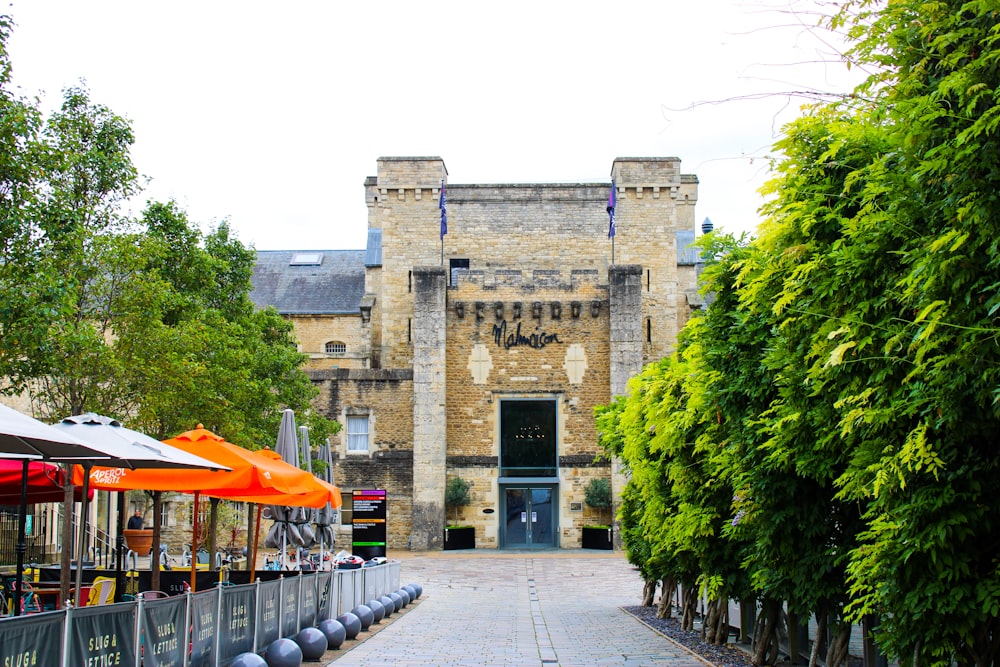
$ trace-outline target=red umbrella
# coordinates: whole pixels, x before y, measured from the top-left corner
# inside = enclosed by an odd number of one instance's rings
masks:
[[[40,503],[63,502],[66,479],[65,471],[60,466],[42,461],[31,461],[28,466],[27,494],[26,499],[29,504]],[[22,461],[0,459],[0,505],[17,505],[21,502]],[[82,496],[82,488],[78,486],[74,488],[74,500],[80,503]],[[93,497],[93,489],[89,489],[89,498]]]

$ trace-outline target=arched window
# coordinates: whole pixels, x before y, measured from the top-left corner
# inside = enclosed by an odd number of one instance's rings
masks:
[[[325,344],[325,353],[330,354],[338,354],[346,352],[346,344],[342,342],[331,341]]]

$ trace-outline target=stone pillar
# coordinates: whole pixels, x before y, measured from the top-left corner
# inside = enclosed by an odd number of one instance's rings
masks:
[[[446,304],[447,273],[444,267],[418,267],[413,270],[413,295],[414,301],[412,331],[413,353],[413,495],[411,549],[416,550],[442,549],[445,520],[444,500],[446,473]]]
[[[610,392],[612,397],[626,394],[628,380],[641,372],[643,363],[642,316],[641,290],[642,286],[642,267],[638,265],[613,265],[609,268]],[[627,480],[623,472],[620,460],[616,458],[612,462],[612,479],[613,515],[616,515],[623,488]],[[614,541],[615,548],[621,548],[620,524],[615,520]]]

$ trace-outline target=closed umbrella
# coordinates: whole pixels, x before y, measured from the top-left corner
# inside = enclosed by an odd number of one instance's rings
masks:
[[[0,458],[20,459],[22,463],[21,486],[16,564],[15,599],[20,601],[22,590],[22,579],[24,567],[24,557],[27,547],[25,532],[26,526],[29,468],[31,459],[40,459],[56,462],[69,462],[108,459],[107,455],[74,437],[4,405],[0,405]],[[14,615],[20,614],[19,604],[14,604]]]
[[[324,547],[332,551],[335,543],[335,526],[338,516],[337,507],[328,503],[318,510],[315,515],[315,520],[317,540],[320,546],[320,564],[324,562],[323,557]],[[319,458],[325,465],[319,476],[321,480],[329,484],[333,485],[333,466],[331,449],[328,440],[319,447]],[[307,429],[303,435],[307,440],[308,436]]]
[[[281,566],[285,565],[287,548],[291,545],[297,548],[311,546],[315,539],[315,534],[309,523],[311,517],[309,511],[303,507],[299,507],[271,504],[268,509],[274,522],[265,537],[264,545],[274,548],[281,548]],[[299,468],[299,446],[296,435],[296,429],[293,410],[287,409],[283,411],[276,441],[275,451],[286,464]]]

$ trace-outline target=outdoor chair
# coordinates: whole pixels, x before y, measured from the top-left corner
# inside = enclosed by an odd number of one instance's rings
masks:
[[[115,579],[106,577],[95,577],[90,593],[87,604],[88,606],[110,604],[114,599],[116,583]]]
[[[25,615],[31,613],[39,613],[43,611],[42,603],[38,595],[34,592],[33,587],[30,581],[24,580],[22,583],[22,588],[20,606],[20,614]]]

